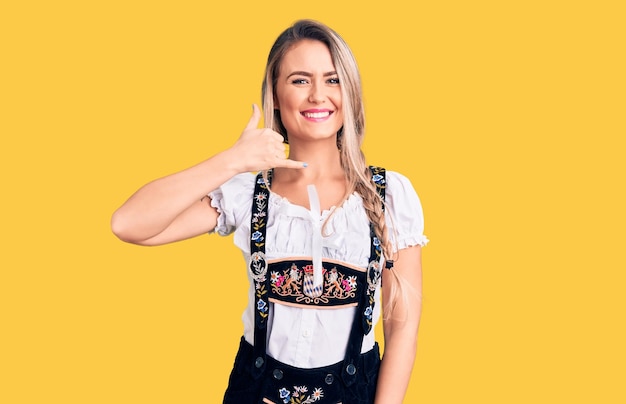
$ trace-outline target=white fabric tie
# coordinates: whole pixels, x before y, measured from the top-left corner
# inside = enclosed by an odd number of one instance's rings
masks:
[[[325,237],[322,236],[322,225],[323,223],[319,198],[315,186],[311,184],[307,186],[310,209],[306,209],[299,205],[295,205],[288,203],[282,204],[279,212],[290,217],[298,217],[310,221],[312,226],[311,245],[311,249],[309,253],[312,258],[314,274],[313,276],[314,287],[318,287],[323,285],[323,277],[322,254],[323,248],[329,248],[339,250],[344,243],[344,235],[334,231],[329,235]]]
[[[314,275],[313,279],[314,287],[319,287],[323,285],[322,251],[322,247],[321,216],[320,201],[315,186],[312,184],[307,185],[310,209],[310,213],[313,220],[312,249],[312,255]]]

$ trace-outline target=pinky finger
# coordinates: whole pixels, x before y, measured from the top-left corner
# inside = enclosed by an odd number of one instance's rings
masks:
[[[289,168],[300,169],[308,167],[308,163],[287,159],[283,159],[275,166],[280,167]]]

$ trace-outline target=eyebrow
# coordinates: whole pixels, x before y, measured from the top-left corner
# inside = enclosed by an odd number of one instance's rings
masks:
[[[295,71],[291,73],[286,77],[288,78],[295,75],[299,75],[307,77],[312,77],[313,75],[312,73],[304,71]],[[337,75],[337,72],[335,71],[331,71],[323,74],[323,77],[334,76],[332,75]]]

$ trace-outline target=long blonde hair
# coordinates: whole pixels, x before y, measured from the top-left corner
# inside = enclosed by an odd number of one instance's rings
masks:
[[[325,44],[328,48],[339,79],[342,97],[343,125],[337,135],[337,143],[340,153],[340,159],[347,181],[347,190],[344,201],[354,192],[360,194],[368,218],[373,225],[375,234],[380,241],[385,260],[393,260],[395,255],[385,218],[380,198],[372,182],[372,177],[361,148],[365,127],[364,109],[360,76],[356,61],[348,45],[334,30],[319,22],[312,20],[299,20],[280,34],[272,46],[268,58],[262,88],[262,97],[265,125],[283,136],[285,143],[288,143],[288,136],[280,116],[280,111],[274,107],[277,81],[281,62],[286,52],[298,42],[304,40],[316,40]],[[396,291],[386,300],[393,308]],[[401,283],[392,287],[392,291],[402,287]],[[400,281],[395,273],[393,279]]]

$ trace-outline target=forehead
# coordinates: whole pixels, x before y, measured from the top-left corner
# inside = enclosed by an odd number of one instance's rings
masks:
[[[331,55],[327,46],[322,42],[314,40],[301,40],[292,46],[285,54],[280,65],[280,74],[288,74],[293,71],[318,72],[330,72],[335,70]]]

